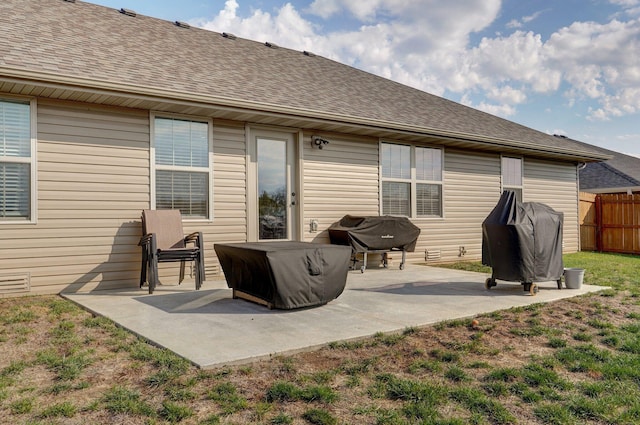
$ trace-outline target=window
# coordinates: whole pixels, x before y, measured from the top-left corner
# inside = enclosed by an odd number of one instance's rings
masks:
[[[35,109],[35,102],[6,100],[0,98],[0,220],[5,222],[30,221],[35,221],[35,145],[33,115],[32,109]]]
[[[209,122],[165,117],[153,117],[153,139],[155,163],[155,209],[179,209],[183,216],[191,218],[210,218],[210,181],[211,171],[209,153],[210,144],[209,137]]]
[[[502,157],[502,190],[510,190],[515,192],[518,201],[522,201],[523,197],[522,158],[506,157]]]
[[[443,213],[442,202],[442,153],[441,149],[382,143],[381,148],[382,190],[382,214],[414,217],[442,217]]]

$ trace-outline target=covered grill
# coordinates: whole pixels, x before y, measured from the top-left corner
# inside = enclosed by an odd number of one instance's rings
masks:
[[[534,282],[556,281],[559,290],[561,286],[561,278],[564,272],[562,254],[562,237],[563,213],[556,211],[544,204],[533,202],[518,202],[514,192],[505,190],[496,206],[483,222],[483,227],[482,264],[492,267],[492,276],[485,281],[487,290],[496,285],[496,280],[519,281],[524,285],[524,290],[534,295],[538,289]]]
[[[345,245],[352,247],[352,256],[354,267],[356,262],[356,254],[363,253],[363,264],[361,268],[362,273],[366,269],[367,261],[367,253],[383,253],[383,265],[387,267],[387,260],[386,253],[393,250],[402,251],[402,259],[400,269],[404,268],[406,252],[414,252],[420,230],[408,218],[391,216],[356,216],[346,215],[338,222],[331,225],[328,230],[330,238],[332,244]]]

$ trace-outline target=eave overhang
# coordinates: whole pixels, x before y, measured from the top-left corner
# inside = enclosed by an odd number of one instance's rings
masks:
[[[305,109],[199,93],[188,93],[160,88],[125,84],[80,77],[0,67],[0,93],[5,93],[140,109],[209,116],[214,118],[239,120],[259,124],[277,125],[330,132],[355,134],[379,138],[416,142],[437,143],[443,146],[481,151],[524,155],[580,163],[606,160],[612,158],[596,152],[559,147],[551,149],[535,143],[482,136],[446,130],[371,119],[364,117],[334,114],[309,108]]]

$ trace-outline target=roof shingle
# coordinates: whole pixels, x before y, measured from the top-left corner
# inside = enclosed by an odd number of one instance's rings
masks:
[[[581,142],[576,142],[584,145],[605,155],[609,155],[611,158],[602,162],[590,163],[580,170],[580,189],[585,191],[603,189],[619,189],[636,188],[640,187],[640,158],[635,157],[603,148],[591,145],[587,145]]]

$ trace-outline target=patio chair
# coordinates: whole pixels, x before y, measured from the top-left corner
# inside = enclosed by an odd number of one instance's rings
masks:
[[[185,261],[194,261],[196,291],[199,290],[205,278],[204,263],[204,249],[202,232],[195,232],[185,236],[183,231],[181,214],[179,210],[142,210],[142,225],[143,235],[139,243],[142,248],[142,263],[140,281],[140,288],[147,282],[149,287],[149,294],[152,294],[159,281],[158,270],[158,262],[181,262],[180,268],[179,285],[184,280],[185,268]]]

